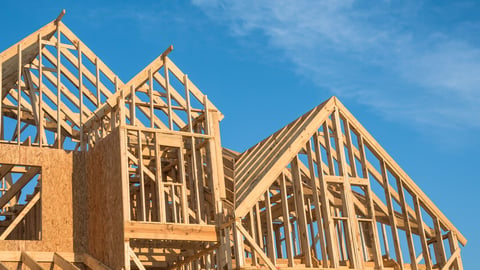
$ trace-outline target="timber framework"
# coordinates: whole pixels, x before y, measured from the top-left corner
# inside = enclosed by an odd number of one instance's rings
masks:
[[[123,81],[103,62],[61,21],[62,13],[59,17],[2,52],[0,58],[0,269],[161,269],[438,269],[463,269],[460,248],[466,244],[466,239],[335,96],[329,99],[241,154],[222,147],[219,123],[224,116],[207,97],[169,57],[170,47],[127,82]]]

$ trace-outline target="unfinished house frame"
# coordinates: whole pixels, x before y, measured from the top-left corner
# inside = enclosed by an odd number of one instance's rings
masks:
[[[324,269],[463,269],[460,248],[467,240],[339,101],[334,96],[243,153],[222,148],[219,124],[224,115],[168,57],[173,47],[169,48],[125,84],[62,21],[63,11],[57,18],[0,54],[0,248],[0,269],[189,269],[309,268]]]

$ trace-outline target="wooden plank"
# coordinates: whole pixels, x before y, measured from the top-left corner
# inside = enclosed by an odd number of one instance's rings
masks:
[[[78,74],[78,78],[79,100],[79,104],[78,102],[79,111],[80,117],[79,115],[80,129],[80,151],[85,151],[84,137],[83,126],[84,111],[83,98],[84,94],[83,93],[83,77],[82,52],[82,48],[80,43],[78,43]]]
[[[40,130],[40,126],[41,122],[39,112],[39,102],[35,93],[35,88],[33,83],[31,74],[28,68],[24,68],[23,71],[24,76],[24,80],[28,88],[28,93],[29,95],[32,112],[37,130],[38,131]],[[37,142],[37,138],[39,141],[42,134],[41,133],[36,136],[35,142]]]
[[[435,242],[433,243],[435,254],[436,262],[440,265],[445,265],[446,263],[446,259],[445,248],[443,242],[443,237],[439,219],[436,216],[432,217],[434,226],[435,234]]]
[[[166,62],[164,57],[164,75],[166,83],[166,88],[165,88],[167,95],[168,116],[168,126],[170,130],[173,130],[173,124],[172,109],[171,94],[169,78],[169,69],[167,63],[169,62]]]
[[[21,253],[21,259],[22,263],[26,265],[32,270],[43,270],[43,269],[38,263],[38,262],[33,259],[27,252],[23,251]]]
[[[49,262],[53,262],[54,256],[54,252],[40,252],[32,251],[27,254],[38,263]],[[0,251],[0,262],[19,262],[22,260],[21,257],[22,256],[21,251]],[[61,252],[62,257],[71,262],[81,262],[82,258],[81,254],[75,253]]]
[[[271,208],[270,193],[268,189],[267,191],[264,196],[265,196],[265,208],[266,220],[267,234],[266,238],[267,246],[267,254],[270,259],[274,265],[276,265],[275,246],[274,242],[275,244],[273,225],[272,212]]]
[[[313,201],[317,227],[317,232],[319,239],[323,265],[324,267],[328,267],[328,260],[327,249],[325,245],[324,229],[323,227],[321,206],[319,190],[319,180],[315,174],[314,157],[312,149],[311,140],[309,140],[306,145],[309,170],[312,188]],[[321,160],[317,160],[317,168],[321,168]],[[314,133],[314,137],[318,136]],[[313,230],[313,222],[311,225]],[[311,236],[314,236],[313,232]]]
[[[56,143],[57,148],[60,149],[62,148],[62,143],[61,124],[61,106],[60,104],[62,103],[61,98],[61,51],[60,47],[61,37],[61,32],[59,27],[57,25],[57,42],[56,46],[57,50],[57,61],[56,65],[57,71],[57,100],[56,98],[57,110],[56,108],[57,114],[56,118],[57,120]]]
[[[298,236],[300,241],[302,254],[305,259],[305,263],[306,267],[312,267],[312,259],[310,249],[310,245],[308,233],[306,213],[305,210],[305,201],[303,189],[303,184],[300,173],[298,165],[299,161],[298,154],[293,159],[291,163],[291,168],[293,179],[294,198],[296,206],[297,213]]]
[[[0,263],[0,270],[9,270],[9,268],[7,268],[1,261]],[[1,86],[1,81],[0,84]]]
[[[95,69],[95,84],[97,103],[98,105],[96,106],[100,106],[101,102],[101,98],[100,81],[100,71],[98,61],[98,57],[95,57],[94,63]]]
[[[187,74],[185,74],[183,79],[185,90],[186,109],[188,119],[187,123],[189,132],[193,132],[192,121],[192,116],[190,99],[189,82],[189,80]]]
[[[349,175],[353,178],[358,176],[357,171],[355,159],[353,148],[351,135],[350,130],[350,126],[348,120],[344,119],[343,123],[345,135],[346,144],[348,153],[350,170],[351,174]]]
[[[130,247],[129,249],[129,257],[133,260],[135,264],[138,268],[140,270],[146,270],[146,269],[141,262],[137,256]]]
[[[314,141],[315,155],[317,162],[317,172],[319,179],[318,187],[320,191],[321,205],[320,204],[322,215],[324,228],[326,236],[326,243],[327,251],[331,267],[335,268],[339,268],[339,263],[338,244],[336,240],[334,228],[334,221],[331,215],[330,208],[330,203],[328,199],[328,188],[327,183],[324,178],[324,173],[320,164],[322,164],[322,159],[319,138],[318,130],[313,137]],[[317,185],[316,181],[314,185]]]
[[[40,133],[39,140],[39,146],[42,147],[43,143],[47,144],[46,136],[45,134],[44,127],[43,96],[43,58],[42,48],[43,48],[41,35],[39,33],[38,38],[38,49],[39,65],[38,63],[39,68],[38,72],[39,72],[38,78],[39,104],[39,128],[38,132]]]
[[[136,216],[139,221],[146,221],[146,211],[145,202],[146,204],[145,197],[145,189],[144,170],[143,157],[142,136],[142,132],[139,130],[137,134],[138,151],[138,167],[140,179],[140,199],[137,198],[137,203],[140,207],[140,217]]]
[[[39,191],[36,194],[27,204],[3,232],[0,236],[0,240],[5,240],[9,235],[24,218],[40,199],[41,196]]]
[[[292,234],[290,224],[290,212],[288,208],[288,197],[286,186],[286,179],[285,174],[282,173],[280,180],[280,190],[282,205],[283,222],[285,239],[286,243],[286,250],[288,261],[288,266],[293,268],[294,264],[294,256],[292,248],[293,248]]]
[[[268,257],[263,251],[256,243],[254,239],[253,239],[243,227],[239,222],[237,227],[240,232],[250,244],[251,246],[255,251],[262,259],[265,263],[267,267],[271,270],[276,270],[276,266],[270,261]]]
[[[347,229],[345,230],[347,243],[346,244],[349,249],[350,259],[351,263],[354,268],[363,268],[363,260],[361,257],[361,249],[359,245],[360,241],[360,235],[358,231],[358,223],[352,198],[352,190],[350,182],[348,178],[347,166],[344,148],[344,143],[343,136],[340,124],[340,118],[338,108],[335,108],[332,116],[332,120],[334,125],[337,156],[341,158],[337,162],[340,175],[344,177],[344,182],[342,185],[342,190],[341,195],[343,203],[343,214],[346,214],[347,218]]]
[[[411,269],[413,270],[417,270],[418,266],[416,262],[416,255],[415,248],[413,240],[412,233],[409,216],[407,210],[407,203],[405,197],[402,179],[401,179],[397,177],[396,179],[397,181],[397,185],[398,193],[400,197],[402,213],[404,221],[407,241],[409,252]]]
[[[404,270],[404,266],[402,252],[400,245],[400,242],[398,234],[397,222],[395,216],[390,189],[390,185],[388,179],[387,172],[387,168],[384,160],[381,160],[380,162],[382,178],[385,195],[388,209],[389,218],[389,222],[391,227],[391,232],[394,244],[395,251],[397,262],[400,266],[400,269]]]
[[[154,128],[154,102],[155,104],[153,97],[153,81],[152,72],[153,71],[149,70],[148,75],[148,82],[149,86],[148,89],[150,108],[150,127],[153,128]]]
[[[18,44],[18,68],[17,89],[17,93],[18,91],[17,100],[17,127],[16,131],[17,143],[19,146],[21,142],[21,112],[22,94],[21,96],[22,88],[21,86],[22,82],[22,49],[21,44],[22,43]]]
[[[88,268],[97,270],[98,269],[107,270],[111,270],[111,269],[90,255],[86,253],[85,252],[82,256],[82,261]]]
[[[249,213],[249,228],[250,234],[255,241],[257,241],[258,237],[257,236],[257,229],[255,226],[255,221],[253,213],[253,209],[251,209]],[[252,266],[258,266],[258,262],[257,262],[259,258],[257,256],[257,252],[256,254],[255,250],[251,250],[251,256]]]
[[[367,178],[369,183],[365,188],[368,202],[368,210],[371,220],[371,236],[374,242],[373,245],[374,258],[375,266],[379,269],[383,269],[384,265],[383,264],[382,251],[380,247],[380,243],[378,233],[374,201],[373,197],[375,196],[371,188],[370,181],[376,181],[371,179],[370,179],[368,171],[366,164],[367,160],[363,142],[363,137],[357,134],[357,141],[359,149],[360,157],[360,161],[362,168],[362,173],[363,177]],[[385,249],[387,256],[389,256],[388,246],[385,241]],[[353,148],[350,137],[350,147]],[[348,129],[350,133],[350,125],[348,125]],[[386,241],[386,238],[383,239]]]
[[[177,157],[180,165],[178,166],[179,170],[178,169],[181,186],[181,199],[180,203],[182,215],[182,223],[188,224],[189,222],[188,210],[189,210],[187,199],[187,192],[186,185],[187,187],[185,168],[184,164],[183,147],[179,147],[178,150]]]
[[[449,245],[451,253],[452,254],[458,250],[459,250],[458,240],[457,239],[454,233],[450,231],[448,237]],[[460,254],[458,254],[457,259],[452,263],[453,267],[453,269],[458,270],[463,270],[463,265],[462,260]]]
[[[217,242],[216,227],[213,225],[185,224],[167,224],[148,222],[136,222],[132,221],[130,222],[125,222],[125,239],[135,238],[146,239],[176,240],[192,241],[196,241]]]
[[[67,260],[59,254],[55,252],[54,255],[53,259],[53,263],[59,266],[61,269],[66,270],[80,270],[80,268],[79,268],[72,263]]]
[[[236,269],[239,270],[245,265],[245,255],[244,248],[243,237],[241,233],[238,229],[239,223],[242,221],[235,221],[235,225],[233,227],[234,245],[235,251],[235,255]]]
[[[156,201],[158,214],[160,222],[166,222],[165,190],[164,189],[162,171],[161,159],[160,142],[160,134],[155,132],[155,163],[156,169],[155,173],[156,197]]]

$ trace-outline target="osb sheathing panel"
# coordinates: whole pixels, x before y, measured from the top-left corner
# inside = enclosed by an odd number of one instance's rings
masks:
[[[124,244],[122,196],[120,146],[119,131],[117,129],[109,135],[95,144],[95,147],[87,152],[86,157],[86,169],[88,188],[88,211],[89,215],[88,222],[88,253],[113,269],[122,269],[124,260]]]
[[[85,191],[84,173],[82,153],[77,152],[75,153],[62,150],[34,147],[0,144],[0,164],[10,164],[40,166],[42,177],[41,201],[42,215],[42,239],[38,241],[12,240],[0,241],[0,251],[17,251],[21,250],[36,251],[57,251],[68,252],[83,251],[86,234],[86,219],[80,220],[85,214],[86,209],[85,204],[78,202],[78,198],[86,194],[77,194]],[[72,183],[81,188],[75,190],[75,195],[72,189]],[[74,211],[79,215],[74,221]],[[74,210],[73,197],[77,198],[75,202],[75,210]]]

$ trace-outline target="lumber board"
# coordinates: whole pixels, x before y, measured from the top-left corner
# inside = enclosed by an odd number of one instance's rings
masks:
[[[21,252],[21,259],[22,263],[23,263],[28,266],[31,270],[43,270],[43,269],[38,262],[33,259],[27,252]]]
[[[173,240],[196,241],[217,242],[216,226],[212,225],[186,224],[167,224],[147,222],[137,222],[131,221],[129,222],[125,222],[125,239],[137,238],[142,239],[152,239]]]
[[[82,254],[82,262],[87,266],[92,269],[99,269],[106,270],[110,270],[110,268],[105,265],[101,262],[96,259],[87,253],[83,253],[85,254]]]
[[[80,268],[79,268],[72,263],[67,260],[61,255],[55,252],[53,258],[53,262],[64,270],[80,270]]]

